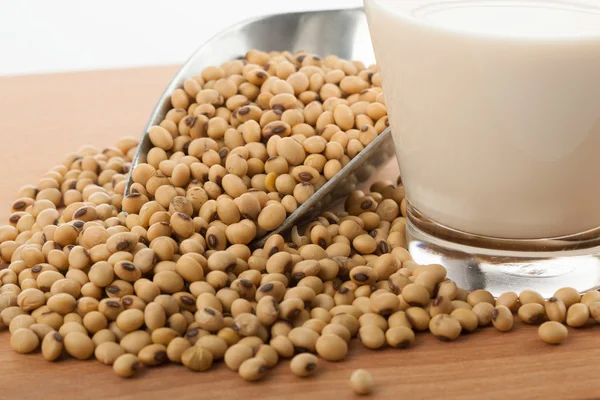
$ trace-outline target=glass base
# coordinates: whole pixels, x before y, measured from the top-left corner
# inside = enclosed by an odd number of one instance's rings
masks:
[[[454,230],[439,224],[425,217],[409,204],[407,210],[407,239],[409,243],[409,250],[414,260],[422,265],[436,263],[444,265],[448,271],[448,277],[456,282],[458,286],[468,290],[483,289],[488,290],[495,296],[508,291],[519,292],[526,289],[535,290],[547,298],[552,296],[556,290],[562,287],[572,287],[582,292],[600,288],[600,229],[568,237],[528,240],[499,239],[474,235]]]

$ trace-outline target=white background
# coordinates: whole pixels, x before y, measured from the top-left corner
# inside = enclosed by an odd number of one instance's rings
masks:
[[[196,48],[218,31],[247,18],[274,13],[318,9],[326,9],[362,6],[362,0],[167,0],[160,1],[125,0],[0,0],[0,75],[16,75],[171,64],[179,64],[185,61]]]

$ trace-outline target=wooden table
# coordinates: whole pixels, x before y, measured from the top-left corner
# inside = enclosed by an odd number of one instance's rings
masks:
[[[9,348],[9,333],[0,331],[0,399],[132,399],[136,398],[209,399],[225,398],[300,399],[336,399],[357,398],[346,385],[353,369],[368,368],[378,384],[372,398],[407,399],[536,399],[565,398],[578,399],[600,397],[597,374],[600,357],[599,327],[570,331],[570,337],[564,345],[556,347],[547,346],[537,338],[536,328],[517,325],[512,333],[502,334],[489,327],[451,343],[442,343],[428,334],[417,334],[417,345],[407,350],[369,351],[354,343],[345,363],[321,363],[319,373],[308,379],[299,379],[289,373],[288,362],[282,362],[260,383],[246,383],[221,364],[208,373],[193,373],[184,368],[170,365],[147,370],[131,381],[118,378],[111,369],[95,361],[79,362],[68,360],[51,364],[43,360],[40,353],[20,357]],[[91,72],[38,76],[1,78],[0,87],[0,221],[6,221],[9,205],[20,185],[37,182],[41,174],[60,161],[65,154],[89,143],[99,146],[110,146],[122,135],[139,136],[154,103],[176,70],[175,66],[129,70]]]

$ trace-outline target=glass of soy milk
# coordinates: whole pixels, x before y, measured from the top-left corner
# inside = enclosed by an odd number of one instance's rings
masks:
[[[407,199],[407,232],[413,257],[419,263],[441,263],[447,267],[450,277],[466,288],[484,288],[495,294],[510,290],[534,289],[549,297],[558,287],[571,286],[582,291],[598,288],[600,284],[600,9],[598,1],[542,0],[365,0],[365,7],[376,58],[383,80],[384,95]]]

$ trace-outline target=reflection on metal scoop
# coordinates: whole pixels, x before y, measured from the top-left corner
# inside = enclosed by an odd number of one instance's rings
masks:
[[[171,107],[170,96],[173,91],[181,86],[185,80],[197,74],[206,66],[217,65],[245,54],[248,50],[255,49],[266,51],[294,51],[303,50],[324,56],[334,54],[346,59],[362,61],[366,64],[375,62],[373,55],[366,18],[362,9],[333,10],[306,12],[272,15],[243,22],[228,29],[217,35],[200,47],[182,67],[168,86],[155,107],[146,126],[134,159],[131,171],[139,163],[146,162],[146,156],[152,145],[147,133],[151,126],[160,124]],[[250,245],[255,248],[263,246],[268,236],[274,233],[281,233],[295,225],[300,225],[329,208],[345,197],[360,184],[368,180],[374,172],[394,155],[394,149],[389,128],[381,134],[303,204],[287,217],[279,228],[265,236],[255,239]],[[132,180],[130,173],[125,193],[128,194]]]

